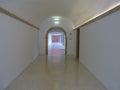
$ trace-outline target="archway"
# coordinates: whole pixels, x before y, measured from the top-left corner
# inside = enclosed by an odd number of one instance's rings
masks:
[[[67,37],[66,32],[63,28],[59,27],[53,27],[49,29],[46,34],[46,55],[50,54],[48,53],[49,51],[49,41],[48,43],[49,38],[49,34],[54,31],[59,31],[63,32],[64,36],[64,40],[65,38],[63,45],[64,43],[64,51],[65,53],[63,54],[67,54]]]

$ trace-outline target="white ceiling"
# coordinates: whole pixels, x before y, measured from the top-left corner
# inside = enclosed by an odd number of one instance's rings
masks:
[[[72,21],[76,28],[78,26],[86,20],[87,20],[104,11],[118,3],[120,3],[120,0],[0,0],[0,5],[4,8],[5,8],[11,12],[24,19],[27,20],[35,25],[40,26],[43,21],[48,18],[54,16],[59,16],[64,17]]]

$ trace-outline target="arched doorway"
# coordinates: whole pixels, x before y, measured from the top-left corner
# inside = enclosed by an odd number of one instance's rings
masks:
[[[56,42],[58,42],[62,44],[59,44],[59,45],[62,45],[62,47],[57,46],[59,47],[59,49],[61,48],[64,48],[64,54],[66,54],[67,53],[67,36],[66,36],[66,31],[62,28],[61,27],[53,27],[53,28],[51,28],[47,31],[47,33],[46,33],[46,55],[50,54],[50,52],[54,48],[50,49],[50,46],[49,45],[52,43],[52,46],[53,44],[56,45]],[[53,51],[55,51],[56,48],[55,47]],[[57,52],[51,53],[51,54],[53,54]],[[60,51],[60,50],[57,50]],[[58,43],[57,44],[58,45]],[[61,34],[60,34],[61,33]],[[64,46],[64,47],[63,47]],[[58,49],[58,48],[57,48]]]

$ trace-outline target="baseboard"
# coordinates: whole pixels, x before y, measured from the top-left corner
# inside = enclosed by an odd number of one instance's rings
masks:
[[[79,63],[82,65],[83,65],[84,68],[93,76],[94,76],[95,79],[107,90],[108,90],[104,84],[95,76],[92,72],[82,61],[84,61],[84,59],[80,60],[79,59]]]

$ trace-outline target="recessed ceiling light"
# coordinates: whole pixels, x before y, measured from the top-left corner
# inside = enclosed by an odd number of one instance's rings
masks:
[[[54,16],[54,20],[57,21],[61,20],[60,19],[60,17],[58,16]]]
[[[59,18],[54,18],[55,21],[59,21],[61,19]]]
[[[54,24],[59,24],[60,22],[59,21],[55,21]]]

